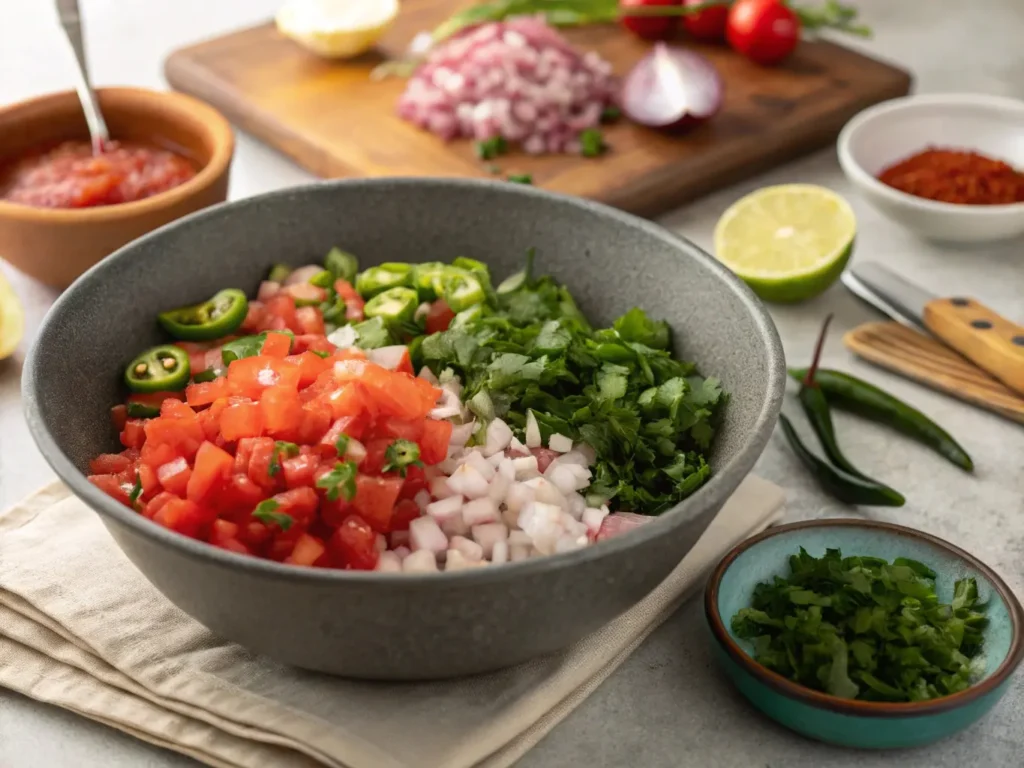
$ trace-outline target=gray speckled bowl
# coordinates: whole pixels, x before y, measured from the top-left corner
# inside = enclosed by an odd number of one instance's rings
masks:
[[[39,447],[58,475],[99,515],[126,555],[166,597],[218,634],[285,663],[351,677],[400,680],[442,678],[493,670],[561,649],[607,623],[644,597],[685,555],[761,453],[775,423],[784,389],[784,355],[771,319],[752,293],[705,252],[651,223],[598,204],[508,183],[421,179],[384,179],[334,182],[283,191],[220,206],[173,223],[126,246],[85,273],[58,300],[45,319],[25,368],[23,387],[27,420]],[[85,480],[88,459],[117,445],[109,423],[109,407],[123,398],[120,379],[124,363],[139,350],[162,341],[154,319],[157,310],[202,300],[218,288],[236,286],[252,291],[272,264],[315,262],[335,243],[359,255],[363,267],[386,261],[449,260],[461,254],[487,261],[498,280],[521,268],[527,247],[537,247],[538,269],[567,283],[590,318],[604,324],[635,305],[672,324],[680,354],[721,379],[732,397],[711,458],[713,479],[679,506],[630,534],[570,553],[481,570],[414,576],[299,568],[230,553],[166,530],[113,501]],[[92,375],[68,375],[70,359]]]

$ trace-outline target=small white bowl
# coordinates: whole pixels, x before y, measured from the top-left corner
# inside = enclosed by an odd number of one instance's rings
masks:
[[[1024,168],[1024,102],[1009,98],[976,94],[940,94],[910,96],[887,101],[862,111],[846,124],[838,139],[838,154],[841,167],[848,178],[868,200],[886,216],[924,238],[950,242],[980,242],[1002,240],[1024,235],[1024,203],[1001,205],[963,205],[933,201],[901,192],[879,181],[878,174],[892,164],[932,147],[974,151],[1005,162],[1019,170]]]

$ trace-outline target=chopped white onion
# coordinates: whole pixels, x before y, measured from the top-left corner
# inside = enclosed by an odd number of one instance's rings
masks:
[[[542,446],[542,440],[539,426],[532,410],[528,410],[526,416],[525,439],[525,444],[527,448],[537,448]]]
[[[589,507],[584,510],[582,517],[582,521],[591,533],[596,534],[600,528],[604,519],[608,514],[608,507],[596,508]]]
[[[495,467],[486,460],[481,452],[475,450],[467,452],[465,459],[465,463],[470,465],[479,472],[484,479],[489,482],[493,479],[495,472]]]
[[[497,541],[494,544],[490,557],[491,562],[494,564],[503,564],[509,561],[509,547],[507,541]]]
[[[467,423],[453,426],[450,445],[461,447],[465,446],[476,429],[476,421],[471,421]]]
[[[554,505],[560,507],[566,507],[566,501],[564,496],[555,485],[543,477],[536,477],[524,482],[524,485],[533,490],[537,501],[542,503]]]
[[[345,459],[350,460],[359,465],[367,457],[367,451],[363,443],[353,438],[349,438],[344,455]]]
[[[571,438],[555,433],[550,436],[548,446],[552,450],[562,454],[567,453],[572,450],[573,446]]]
[[[412,553],[402,560],[402,571],[407,573],[414,572],[435,572],[438,570],[436,558],[433,552],[426,550],[421,550]]]
[[[426,509],[431,502],[431,493],[425,489],[416,493],[413,499],[422,514]]]
[[[470,528],[466,523],[461,513],[440,523],[443,533],[450,538],[457,536],[465,536],[470,533]]]
[[[497,543],[507,541],[509,530],[503,523],[487,523],[485,524],[476,525],[471,528],[472,538],[479,544],[482,549],[484,556],[490,558],[494,548]]]
[[[466,524],[470,527],[487,523],[497,522],[500,518],[497,504],[491,499],[486,497],[470,501],[465,504],[462,510],[462,516]]]
[[[513,437],[513,432],[506,422],[500,419],[495,418],[488,424],[486,432],[486,439],[483,448],[484,455],[489,457],[504,451],[509,445]]]
[[[526,545],[510,545],[509,549],[510,551],[509,556],[510,562],[517,562],[523,560],[528,559],[530,555],[530,548]]]
[[[425,511],[428,516],[440,523],[456,516],[461,515],[463,506],[463,499],[461,495],[455,494],[431,503],[427,505]]]
[[[528,456],[512,459],[512,465],[515,471],[515,476],[516,480],[528,480],[539,475],[539,470],[537,458],[532,455]]]
[[[535,500],[535,494],[534,490],[523,483],[517,482],[512,484],[506,497],[505,503],[508,510],[514,513],[518,513],[526,504]]]
[[[340,327],[327,336],[327,340],[338,348],[343,349],[351,348],[355,345],[359,338],[358,333],[351,324]]]
[[[516,438],[514,436],[510,442],[509,453],[513,455],[519,454],[520,455],[529,455],[530,452],[528,448]]]
[[[423,550],[428,550],[436,554],[445,551],[448,545],[448,540],[436,521],[433,517],[421,517],[411,522],[409,528],[411,543],[414,553]]]
[[[408,546],[401,545],[396,547],[391,551],[396,554],[399,558],[404,560],[411,552]],[[408,533],[406,530],[400,533]],[[392,536],[393,538],[395,534],[393,532]]]
[[[380,554],[375,570],[382,572],[400,572],[403,570],[402,563],[402,559],[393,551],[383,551]]]
[[[486,495],[488,491],[488,481],[473,465],[464,462],[457,467],[448,479],[448,486],[455,491],[469,498],[478,498]]]
[[[392,345],[373,349],[366,351],[367,359],[380,366],[389,370],[397,370],[401,364],[403,358],[408,358],[408,348],[404,345]]]
[[[430,495],[436,499],[444,499],[449,497],[458,495],[448,484],[448,478],[442,475],[437,477],[430,481]]]
[[[456,550],[469,560],[481,560],[484,556],[484,548],[477,542],[461,536],[455,536],[450,539],[449,548],[449,552]]]

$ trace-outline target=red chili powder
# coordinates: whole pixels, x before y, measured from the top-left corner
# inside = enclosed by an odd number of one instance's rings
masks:
[[[930,148],[882,170],[878,177],[882,182],[898,190],[919,197],[948,203],[972,205],[997,205],[1024,202],[1024,175],[1004,162],[970,151]]]

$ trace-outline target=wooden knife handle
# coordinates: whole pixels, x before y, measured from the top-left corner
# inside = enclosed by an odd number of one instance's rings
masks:
[[[955,297],[931,300],[924,308],[924,325],[936,336],[965,357],[1018,393],[1024,394],[1024,328],[1002,317],[990,309],[972,299]]]

